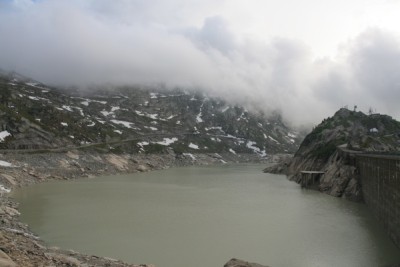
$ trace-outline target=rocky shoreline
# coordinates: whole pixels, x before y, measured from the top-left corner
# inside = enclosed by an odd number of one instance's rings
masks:
[[[262,161],[257,155],[247,154],[234,154],[230,153],[224,154],[175,154],[172,150],[164,154],[132,154],[90,153],[76,150],[66,152],[52,153],[48,152],[35,154],[15,153],[0,154],[0,161],[6,162],[8,166],[0,165],[0,266],[81,266],[140,267],[149,267],[154,265],[142,264],[136,265],[109,258],[83,254],[69,250],[64,250],[54,247],[48,247],[33,233],[29,229],[27,225],[19,221],[18,203],[9,197],[9,191],[20,187],[53,180],[65,180],[94,177],[104,175],[141,172],[164,169],[171,167],[250,162],[258,162]]]

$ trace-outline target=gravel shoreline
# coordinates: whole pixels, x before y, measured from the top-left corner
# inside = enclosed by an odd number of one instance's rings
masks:
[[[69,152],[29,154],[15,153],[0,154],[0,161],[10,163],[11,166],[0,166],[0,266],[76,266],[145,267],[150,267],[154,265],[144,264],[131,264],[110,258],[91,255],[86,255],[70,250],[64,250],[54,247],[48,247],[33,233],[29,229],[27,225],[19,221],[18,203],[13,200],[6,191],[20,187],[53,180],[65,180],[87,178],[104,175],[142,172],[182,166],[253,162],[266,162],[265,158],[261,160],[257,155],[245,154],[175,154],[172,150],[164,154],[129,154],[93,153],[78,151],[67,151]]]

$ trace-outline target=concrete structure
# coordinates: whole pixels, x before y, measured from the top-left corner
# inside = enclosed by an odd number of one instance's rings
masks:
[[[400,156],[369,155],[367,154],[358,154],[356,157],[356,163],[359,171],[364,199],[369,208],[382,224],[389,235],[396,245],[400,248]]]

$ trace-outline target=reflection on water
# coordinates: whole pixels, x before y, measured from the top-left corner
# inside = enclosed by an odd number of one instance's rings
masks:
[[[139,174],[101,177],[97,179],[46,183],[22,189],[14,194],[21,203],[22,220],[28,223],[33,231],[49,244],[86,253],[112,257],[135,263],[152,263],[159,267],[187,267],[221,266],[232,257],[240,258],[276,267],[283,266],[377,266],[400,262],[400,253],[369,213],[365,205],[328,196],[315,191],[303,190],[296,184],[288,181],[284,176],[261,173],[261,165],[242,165],[234,166],[178,168]]]

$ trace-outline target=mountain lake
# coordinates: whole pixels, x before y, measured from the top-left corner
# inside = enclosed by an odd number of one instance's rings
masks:
[[[274,267],[299,266],[383,266],[400,262],[400,252],[391,241],[382,228],[363,203],[356,203],[326,195],[313,190],[301,189],[298,184],[288,181],[285,176],[262,173],[263,165],[228,165],[207,167],[186,167],[126,175],[109,176],[61,182],[50,182],[23,188],[15,191],[13,196],[20,204],[21,220],[29,225],[32,231],[49,245],[96,255],[120,259],[128,262],[154,264],[158,267],[186,267],[223,266],[230,258],[238,258]]]

